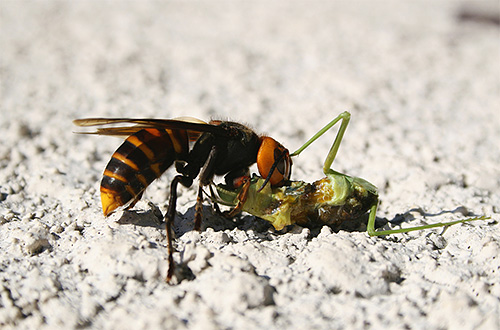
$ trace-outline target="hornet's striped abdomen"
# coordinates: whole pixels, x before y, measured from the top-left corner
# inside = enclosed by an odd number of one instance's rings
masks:
[[[184,130],[177,130],[149,128],[140,130],[127,138],[121,146],[114,153],[104,172],[100,190],[103,210],[104,215],[108,215],[120,206],[135,204],[140,198],[144,190],[152,181],[161,176],[164,171],[172,165],[175,160],[185,160],[189,151],[189,140],[188,133]]]

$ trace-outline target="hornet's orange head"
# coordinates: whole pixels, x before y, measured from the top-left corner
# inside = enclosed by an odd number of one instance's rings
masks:
[[[268,181],[274,186],[280,186],[286,181],[290,179],[291,169],[292,163],[288,149],[287,149],[278,142],[272,138],[265,136],[261,138],[261,144],[257,156],[257,164],[260,175]]]

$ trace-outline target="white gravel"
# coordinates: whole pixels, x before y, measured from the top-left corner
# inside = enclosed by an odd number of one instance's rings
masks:
[[[500,145],[500,60],[499,25],[486,20],[459,19],[460,2],[262,2],[1,2],[0,10],[0,248],[0,328],[193,329],[339,329],[343,328],[500,329]],[[166,245],[164,228],[156,224],[147,202],[153,202],[165,212],[169,183],[175,173],[173,169],[152,185],[134,211],[103,218],[98,187],[103,169],[120,141],[114,138],[75,135],[72,119],[93,116],[169,118],[188,115],[204,119],[227,118],[248,124],[259,132],[271,135],[293,150],[344,109],[352,112],[352,119],[334,166],[337,170],[369,180],[380,188],[379,220],[395,221],[389,227],[410,226],[488,214],[492,219],[437,229],[372,239],[363,231],[364,223],[353,231],[311,230],[295,226],[282,233],[273,232],[266,223],[247,215],[234,222],[212,214],[207,204],[202,232],[191,231],[197,189],[180,189],[175,261],[183,261],[196,278],[168,286],[163,280],[166,273]],[[294,160],[294,179],[312,181],[321,177],[322,164],[335,133],[331,132]],[[498,1],[476,3],[471,9],[499,18]]]

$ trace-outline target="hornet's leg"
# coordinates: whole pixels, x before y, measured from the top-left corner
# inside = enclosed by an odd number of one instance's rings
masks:
[[[174,250],[173,245],[173,239],[172,224],[173,224],[176,212],[177,186],[179,182],[186,187],[192,186],[193,179],[191,178],[180,175],[177,175],[173,180],[171,184],[171,188],[168,208],[165,217],[167,239],[168,257],[168,270],[166,278],[166,282],[169,283],[174,273],[175,268],[175,264],[173,258],[173,254]]]
[[[143,192],[140,192],[134,199],[125,209],[126,210],[128,210],[134,207],[137,202],[142,198],[143,194]]]
[[[195,216],[194,229],[200,232],[201,226],[202,217],[203,197],[203,186],[209,185],[211,184],[215,169],[215,164],[217,152],[217,149],[214,145],[211,149],[207,159],[205,163],[200,172],[199,181],[199,186],[196,205],[195,208]]]
[[[238,170],[234,170],[228,173],[224,178],[227,185],[235,189],[242,187],[238,194],[236,198],[237,203],[235,207],[229,211],[223,213],[224,216],[230,218],[235,216],[240,213],[241,213],[243,206],[246,201],[248,196],[248,192],[251,185],[251,181],[249,168],[243,168]]]
[[[210,185],[209,187],[210,193],[210,199],[212,200],[213,206],[214,209],[217,214],[221,214],[221,211],[217,202],[216,203],[217,199],[213,186],[214,185]]]
[[[237,203],[235,207],[226,214],[224,215],[228,217],[233,217],[242,212],[243,207],[247,199],[248,195],[249,187],[250,189],[251,179],[248,177],[245,178],[242,188],[238,194],[236,200],[237,198]]]
[[[199,231],[201,230],[201,224],[202,218],[203,212],[202,214],[203,198],[203,187],[200,182],[200,184],[198,190],[197,201],[195,207],[195,213],[194,230]]]

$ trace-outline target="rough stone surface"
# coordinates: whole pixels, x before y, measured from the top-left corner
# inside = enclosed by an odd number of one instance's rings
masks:
[[[1,1],[0,10],[0,240],[0,328],[197,329],[339,329],[343,328],[500,329],[500,194],[500,83],[499,2],[479,2],[473,7],[451,2],[269,2],[17,2]],[[175,286],[164,283],[166,271],[166,240],[163,226],[157,224],[148,202],[154,203],[164,213],[173,168],[153,184],[133,211],[102,217],[98,187],[102,171],[120,141],[114,138],[76,135],[71,120],[85,116],[170,118],[187,115],[204,119],[227,118],[248,124],[260,133],[271,135],[293,151],[344,109],[352,112],[352,119],[334,166],[336,170],[365,178],[380,188],[379,221],[393,221],[385,227],[406,227],[479,215],[491,215],[491,220],[379,238],[368,237],[362,222],[355,231],[292,227],[276,233],[264,222],[247,215],[233,221],[212,214],[207,204],[202,232],[191,232],[197,189],[179,189],[175,258],[192,276]],[[333,130],[294,160],[293,179],[313,181],[321,177],[322,163],[334,137]]]

